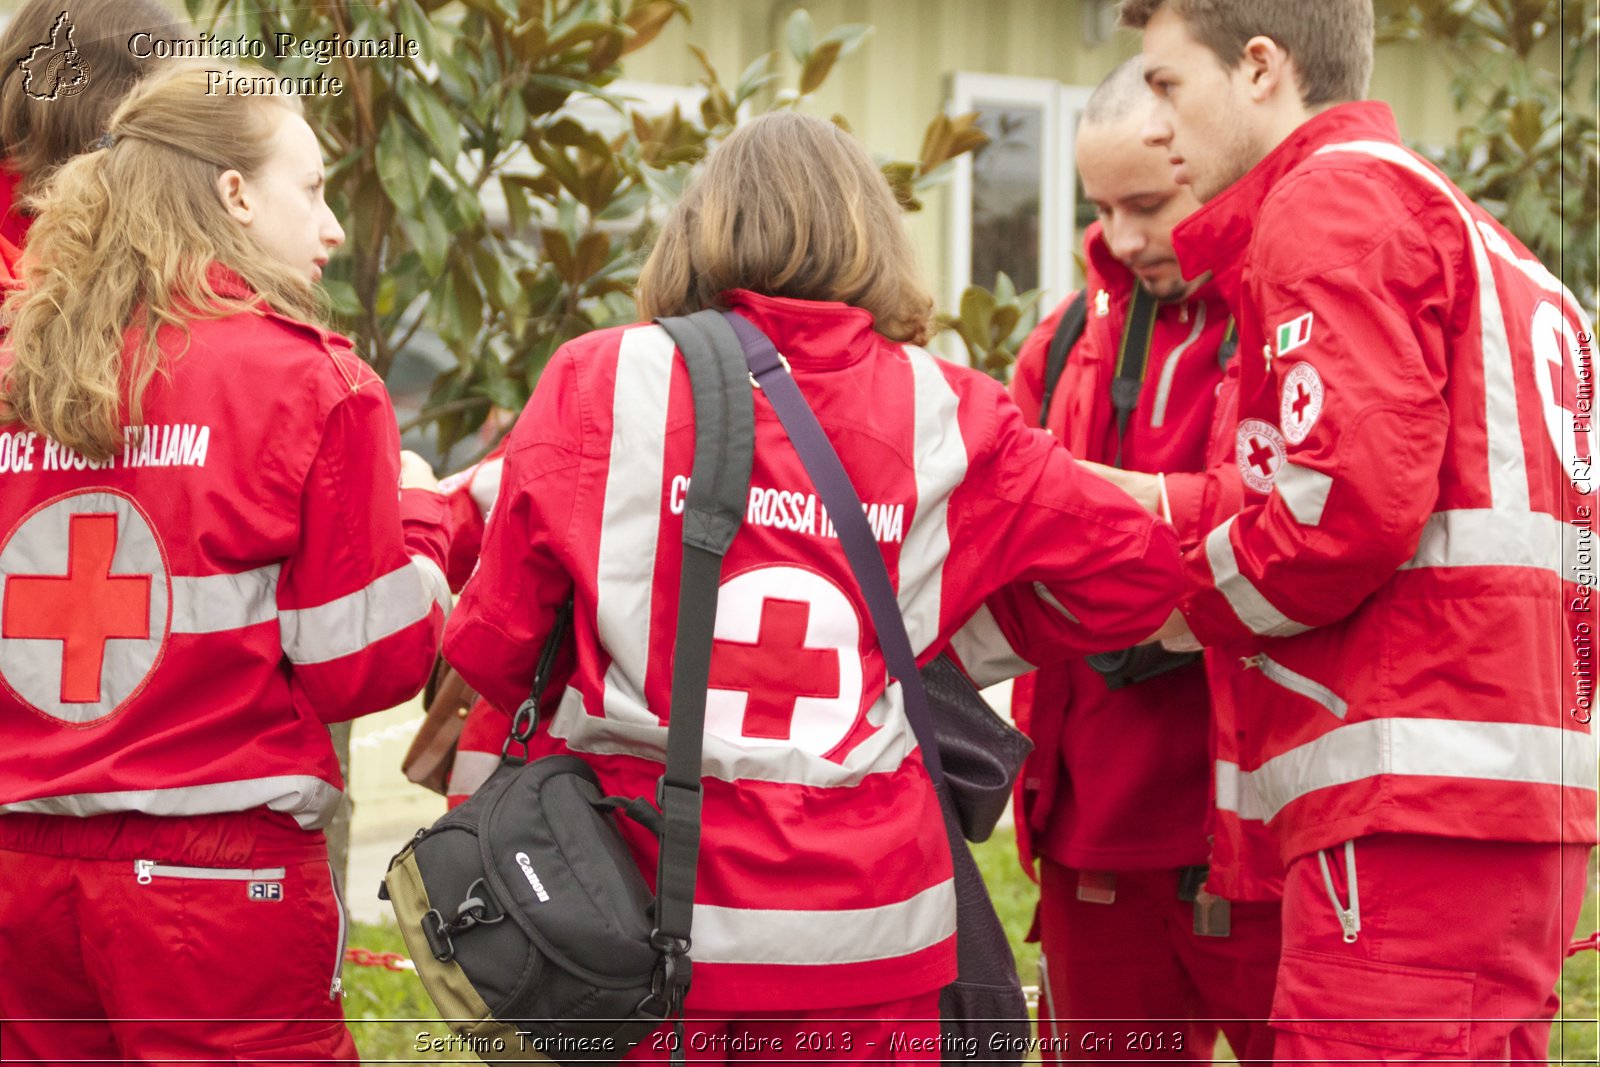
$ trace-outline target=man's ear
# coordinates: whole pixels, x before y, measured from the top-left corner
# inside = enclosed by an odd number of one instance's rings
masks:
[[[216,187],[224,207],[234,219],[244,225],[248,225],[253,221],[254,205],[242,174],[236,170],[226,170],[217,178]]]
[[[1289,53],[1275,40],[1263,35],[1257,35],[1246,42],[1241,60],[1248,82],[1252,101],[1261,103],[1283,88],[1297,96],[1299,91],[1297,79]]]

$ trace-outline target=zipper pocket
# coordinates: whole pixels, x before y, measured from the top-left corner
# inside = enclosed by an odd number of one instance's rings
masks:
[[[209,880],[279,881],[286,877],[286,869],[282,867],[255,869],[226,869],[169,865],[150,860],[136,860],[134,864],[137,883],[143,885],[149,884],[157,877],[170,877]]]
[[[1284,666],[1263,653],[1240,658],[1244,669],[1257,668],[1270,680],[1282,687],[1313,701],[1340,719],[1345,719],[1348,711],[1347,703],[1329,688]]]
[[[348,929],[346,910],[337,877],[330,863],[330,882],[338,919],[337,953],[329,989],[329,1000],[337,1000],[345,995],[342,986],[342,968],[347,947]]]

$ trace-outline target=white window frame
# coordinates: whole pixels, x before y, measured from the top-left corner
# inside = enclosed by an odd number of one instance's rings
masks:
[[[1075,139],[1078,121],[1093,89],[1046,79],[958,72],[951,77],[949,114],[969,113],[985,103],[1039,108],[1042,116],[1039,286],[1044,290],[1041,306],[1050,308],[1081,282],[1073,253],[1077,252]],[[973,166],[970,152],[959,158],[952,178],[947,249],[947,308],[957,308],[964,289],[971,284]],[[992,285],[994,279],[981,279],[979,284]]]

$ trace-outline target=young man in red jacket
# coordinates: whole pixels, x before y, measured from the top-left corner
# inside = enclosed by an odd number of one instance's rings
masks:
[[[1175,230],[1174,244],[1186,271],[1212,269],[1241,325],[1240,417],[1236,442],[1246,506],[1186,557],[1188,593],[1169,631],[1243,658],[1240,776],[1252,784],[1286,859],[1283,956],[1273,1011],[1279,1057],[1321,1063],[1379,1058],[1544,1061],[1564,946],[1576,923],[1595,826],[1594,750],[1584,689],[1569,679],[1590,674],[1592,556],[1576,552],[1592,519],[1588,410],[1593,329],[1571,295],[1520,243],[1429,164],[1403,147],[1388,108],[1362,100],[1372,63],[1371,0],[1124,0],[1123,21],[1144,28],[1145,76],[1161,100],[1145,133],[1207,205]]]
[[[1114,1047],[1096,1055],[1120,1060],[1210,1059],[1219,1020],[1236,1054],[1248,1059],[1270,1059],[1272,1039],[1267,1025],[1279,941],[1278,906],[1272,896],[1231,907],[1195,899],[1206,876],[1211,787],[1208,748],[1210,712],[1204,663],[1171,656],[1164,672],[1130,684],[1126,671],[1107,676],[1081,658],[1019,680],[1013,707],[1038,745],[1024,776],[1019,841],[1027,868],[1039,857],[1039,931],[1044,960],[1040,1028],[1045,1060],[1073,1060],[1094,1032],[1114,1031]],[[1086,239],[1087,280],[1084,291],[1047,317],[1022,348],[1011,390],[1024,414],[1062,439],[1073,453],[1174,525],[1189,545],[1239,507],[1239,476],[1232,462],[1208,463],[1209,445],[1231,427],[1213,429],[1232,345],[1231,317],[1214,284],[1184,278],[1170,245],[1171,227],[1199,205],[1188,189],[1173,182],[1164,152],[1142,145],[1139,135],[1153,103],[1137,57],[1118,67],[1092,94],[1079,129],[1076,154],[1086,194],[1100,217]],[[1062,320],[1081,299],[1085,328],[1052,383],[1048,357]]]

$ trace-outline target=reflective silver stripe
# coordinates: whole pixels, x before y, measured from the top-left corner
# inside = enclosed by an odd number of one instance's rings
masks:
[[[1271,604],[1240,571],[1229,535],[1238,517],[1234,516],[1207,536],[1206,553],[1214,583],[1240,620],[1256,634],[1263,636],[1288,636],[1308,631],[1308,627],[1290,619]]]
[[[1313,527],[1319,525],[1334,480],[1326,473],[1285,461],[1277,472],[1274,485],[1276,490],[1300,526]]]
[[[696,904],[693,911],[694,953],[695,962],[826,966],[898,958],[936,945],[955,935],[955,896],[953,880],[946,880],[904,901],[875,908],[827,910],[747,909]]]
[[[791,746],[746,744],[708,732],[703,737],[702,776],[728,782],[751,780],[830,788],[857,785],[870,774],[895,771],[913,753],[916,743],[906,718],[900,685],[892,683],[868,710],[868,722],[878,728],[839,763]],[[581,695],[570,687],[564,694],[549,729],[552,735],[563,739],[572,751],[602,755],[632,755],[664,763],[667,731],[653,715],[649,722],[592,716],[584,710]]]
[[[1206,322],[1207,310],[1205,302],[1195,302],[1196,312],[1193,327],[1187,338],[1171,350],[1164,362],[1151,415],[1151,427],[1157,429],[1162,428],[1172,385],[1180,358],[1201,336]]]
[[[1043,582],[1035,581],[1033,587],[1035,594],[1053,609],[1071,622],[1081,625],[1081,620],[1062,604]]]
[[[254,869],[194,867],[163,864],[146,860],[135,860],[135,874],[153,877],[173,877],[206,880],[242,880],[247,881],[260,880],[267,881],[286,878],[286,868],[281,867]]]
[[[207,634],[239,629],[276,620],[276,589],[281,566],[275,564],[245,572],[197,577],[172,576],[172,634]]]
[[[499,765],[500,757],[498,753],[458,749],[451,769],[448,785],[449,795],[470,795],[488,779]]]
[[[288,660],[299,665],[323,663],[354,654],[428,617],[435,603],[437,589],[428,589],[428,569],[442,581],[437,566],[416,556],[401,567],[374,580],[363,589],[315,607],[279,611],[280,640]]]
[[[159,789],[63,795],[0,803],[0,811],[25,812],[59,815],[84,816],[133,811],[157,815],[192,815],[240,811],[260,806],[292,815],[303,829],[319,829],[330,820],[343,794],[332,785],[311,775],[288,775]]]
[[[1448,777],[1537,784],[1594,790],[1597,753],[1594,736],[1560,728],[1523,724],[1416,718],[1386,718],[1345,725],[1272,759],[1252,774],[1268,820],[1290,803],[1315,791],[1383,775]]]
[[[914,453],[913,462],[917,490],[913,516],[900,553],[897,595],[912,648],[919,653],[938,637],[942,602],[942,571],[950,551],[947,518],[949,496],[967,475],[967,453],[958,418],[959,399],[943,375],[938,358],[917,346],[902,346],[913,374]]]
[[[1380,141],[1357,141],[1323,146],[1316,155],[1339,153],[1365,154],[1388,162],[1421,177],[1447,198],[1463,220],[1472,250],[1479,295],[1489,482],[1493,508],[1525,513],[1530,508],[1529,486],[1516,403],[1516,388],[1511,351],[1495,278],[1484,241],[1470,211],[1450,185],[1410,151],[1398,145]]]
[[[978,611],[951,639],[950,644],[971,679],[980,689],[1034,670],[1036,666],[1028,662],[1013,649],[987,605],[981,605]]]
[[[1265,654],[1258,654],[1245,660],[1246,666],[1258,668],[1269,680],[1283,688],[1300,695],[1318,704],[1340,719],[1347,718],[1348,703],[1326,686],[1283,665]]]
[[[446,619],[453,608],[453,600],[448,580],[437,563],[427,556],[411,555],[409,561],[419,572],[423,582],[424,590],[441,610]]]
[[[1217,759],[1214,769],[1216,797],[1215,806],[1218,810],[1232,812],[1241,820],[1263,821],[1262,805],[1251,773],[1241,770],[1236,762]]]
[[[669,335],[657,325],[626,330],[619,346],[612,414],[613,424],[597,556],[597,623],[600,642],[612,658],[604,679],[603,705],[608,719],[660,726],[658,718],[644,702],[643,687],[648,674],[650,625],[663,479],[665,432],[674,347]]]
[[[1425,523],[1416,553],[1401,569],[1488,566],[1525,567],[1549,571],[1569,580],[1579,574],[1577,552],[1581,544],[1578,531],[1553,516],[1539,512],[1509,512],[1484,509],[1461,509],[1434,513]]]

